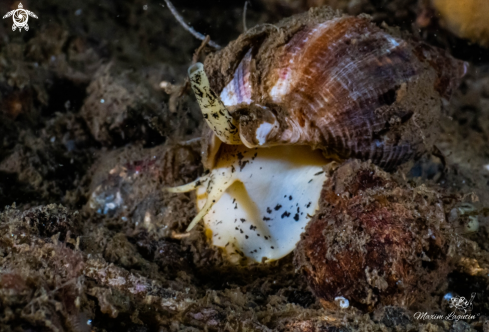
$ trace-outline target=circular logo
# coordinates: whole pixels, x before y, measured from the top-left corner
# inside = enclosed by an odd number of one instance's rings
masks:
[[[26,25],[28,20],[28,16],[27,12],[23,9],[16,9],[15,12],[13,16],[14,24],[18,26],[18,27],[22,27]]]
[[[23,6],[20,2],[17,9],[9,12],[3,16],[3,20],[4,19],[12,16],[13,20],[12,30],[14,31],[18,28],[20,32],[24,27],[25,31],[29,31],[29,27],[27,23],[28,22],[28,18],[29,16],[33,17],[37,19],[38,18],[36,14],[28,10],[23,9]]]

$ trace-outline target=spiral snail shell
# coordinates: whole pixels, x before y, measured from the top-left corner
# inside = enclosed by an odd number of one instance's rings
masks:
[[[170,190],[176,193],[197,189],[197,204],[200,210],[189,230],[203,217],[209,236],[215,245],[226,249],[227,253],[249,258],[258,262],[277,259],[293,250],[310,218],[318,210],[322,185],[328,176],[323,167],[333,160],[352,158],[369,160],[385,169],[391,169],[425,151],[433,143],[436,133],[433,128],[441,113],[442,99],[448,99],[467,69],[465,63],[452,58],[443,51],[411,39],[402,39],[400,33],[387,27],[381,28],[372,23],[367,16],[344,16],[328,8],[319,8],[284,20],[275,25],[260,25],[246,32],[222,50],[208,56],[204,65],[196,64],[189,69],[191,84],[209,127],[203,162],[210,172],[193,183]]]

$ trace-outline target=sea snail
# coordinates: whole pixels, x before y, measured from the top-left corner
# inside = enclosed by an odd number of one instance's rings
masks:
[[[211,132],[203,149],[203,164],[210,172],[190,184],[168,189],[172,192],[197,191],[197,206],[200,211],[189,226],[188,231],[203,218],[208,236],[214,245],[222,248],[234,262],[242,257],[259,262],[279,259],[292,251],[305,227],[318,208],[323,184],[329,175],[324,168],[334,160],[353,158],[370,161],[389,170],[431,147],[435,134],[432,124],[439,118],[443,98],[447,99],[466,70],[465,64],[452,58],[443,51],[413,40],[402,40],[398,31],[378,27],[365,16],[344,16],[328,8],[319,8],[284,20],[275,25],[259,25],[243,34],[224,49],[208,56],[204,65],[199,63],[189,68],[191,85]]]

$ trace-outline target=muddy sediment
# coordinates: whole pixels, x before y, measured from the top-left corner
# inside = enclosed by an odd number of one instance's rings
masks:
[[[368,13],[376,23],[384,22],[411,32],[431,44],[443,48],[456,57],[470,63],[469,71],[445,108],[435,146],[430,152],[390,174],[376,169],[384,180],[402,188],[399,192],[391,188],[375,197],[394,195],[410,214],[430,214],[414,221],[421,238],[417,250],[427,243],[422,225],[433,222],[432,209],[439,209],[450,232],[440,231],[444,242],[432,245],[442,252],[436,270],[419,256],[416,271],[440,279],[421,296],[409,296],[409,305],[399,305],[397,301],[384,301],[367,310],[353,306],[340,310],[333,301],[328,307],[317,298],[293,260],[293,254],[267,265],[235,266],[228,264],[217,248],[210,246],[200,225],[188,235],[183,232],[196,213],[193,194],[172,194],[161,191],[164,187],[188,183],[203,173],[200,144],[203,121],[197,104],[185,85],[186,69],[200,43],[187,33],[161,4],[136,1],[75,3],[52,0],[43,2],[23,2],[24,7],[36,13],[39,19],[29,19],[30,31],[12,32],[12,21],[5,19],[0,26],[0,227],[0,331],[336,331],[377,330],[402,331],[485,331],[489,313],[487,295],[489,268],[489,145],[489,64],[486,49],[454,36],[439,25],[436,16],[428,16],[425,1],[301,1],[293,5],[286,1],[253,1],[247,11],[247,26],[272,22],[307,9],[312,5],[330,4],[351,14]],[[200,4],[184,1],[175,4],[198,31],[208,34],[223,46],[242,33],[243,2]],[[473,292],[473,319],[455,321],[415,319],[415,312],[450,313],[447,294],[469,298]],[[421,13],[431,19],[423,28],[415,26]],[[17,7],[17,2],[0,4],[2,14]],[[479,223],[477,232],[466,227],[475,217]],[[351,207],[355,198],[349,197],[342,204]],[[322,215],[323,220],[342,221]],[[199,58],[211,52],[208,47]]]

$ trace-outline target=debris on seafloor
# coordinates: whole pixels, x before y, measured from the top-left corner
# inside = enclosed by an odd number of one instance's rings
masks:
[[[155,131],[161,130],[163,121],[159,112],[157,92],[148,83],[142,84],[138,74],[130,69],[121,70],[120,66],[110,63],[103,66],[96,72],[92,81],[87,89],[87,97],[79,113],[85,120],[94,138],[105,146],[116,145],[131,141],[146,141],[157,140],[159,135]]]
[[[433,291],[446,277],[451,270],[449,262],[453,257],[458,240],[452,226],[446,219],[445,215],[447,207],[443,195],[435,190],[425,187],[410,188],[408,184],[397,181],[389,174],[370,164],[356,161],[349,161],[339,167],[331,178],[325,183],[320,204],[320,213],[308,224],[295,252],[295,261],[297,266],[304,274],[314,292],[327,307],[338,297],[344,297],[354,306],[370,311],[378,304],[409,306],[416,301],[423,301],[423,297]]]
[[[90,197],[86,207],[100,215],[106,215],[119,220],[119,224],[130,222],[137,229],[156,230],[160,228],[161,236],[168,236],[171,232],[169,225],[166,221],[170,218],[177,220],[175,208],[170,208],[161,187],[183,176],[188,180],[190,175],[198,174],[200,167],[196,165],[199,158],[198,154],[192,147],[177,145],[173,147],[163,145],[154,148],[144,149],[140,147],[124,148],[113,151],[95,164],[90,189]]]

